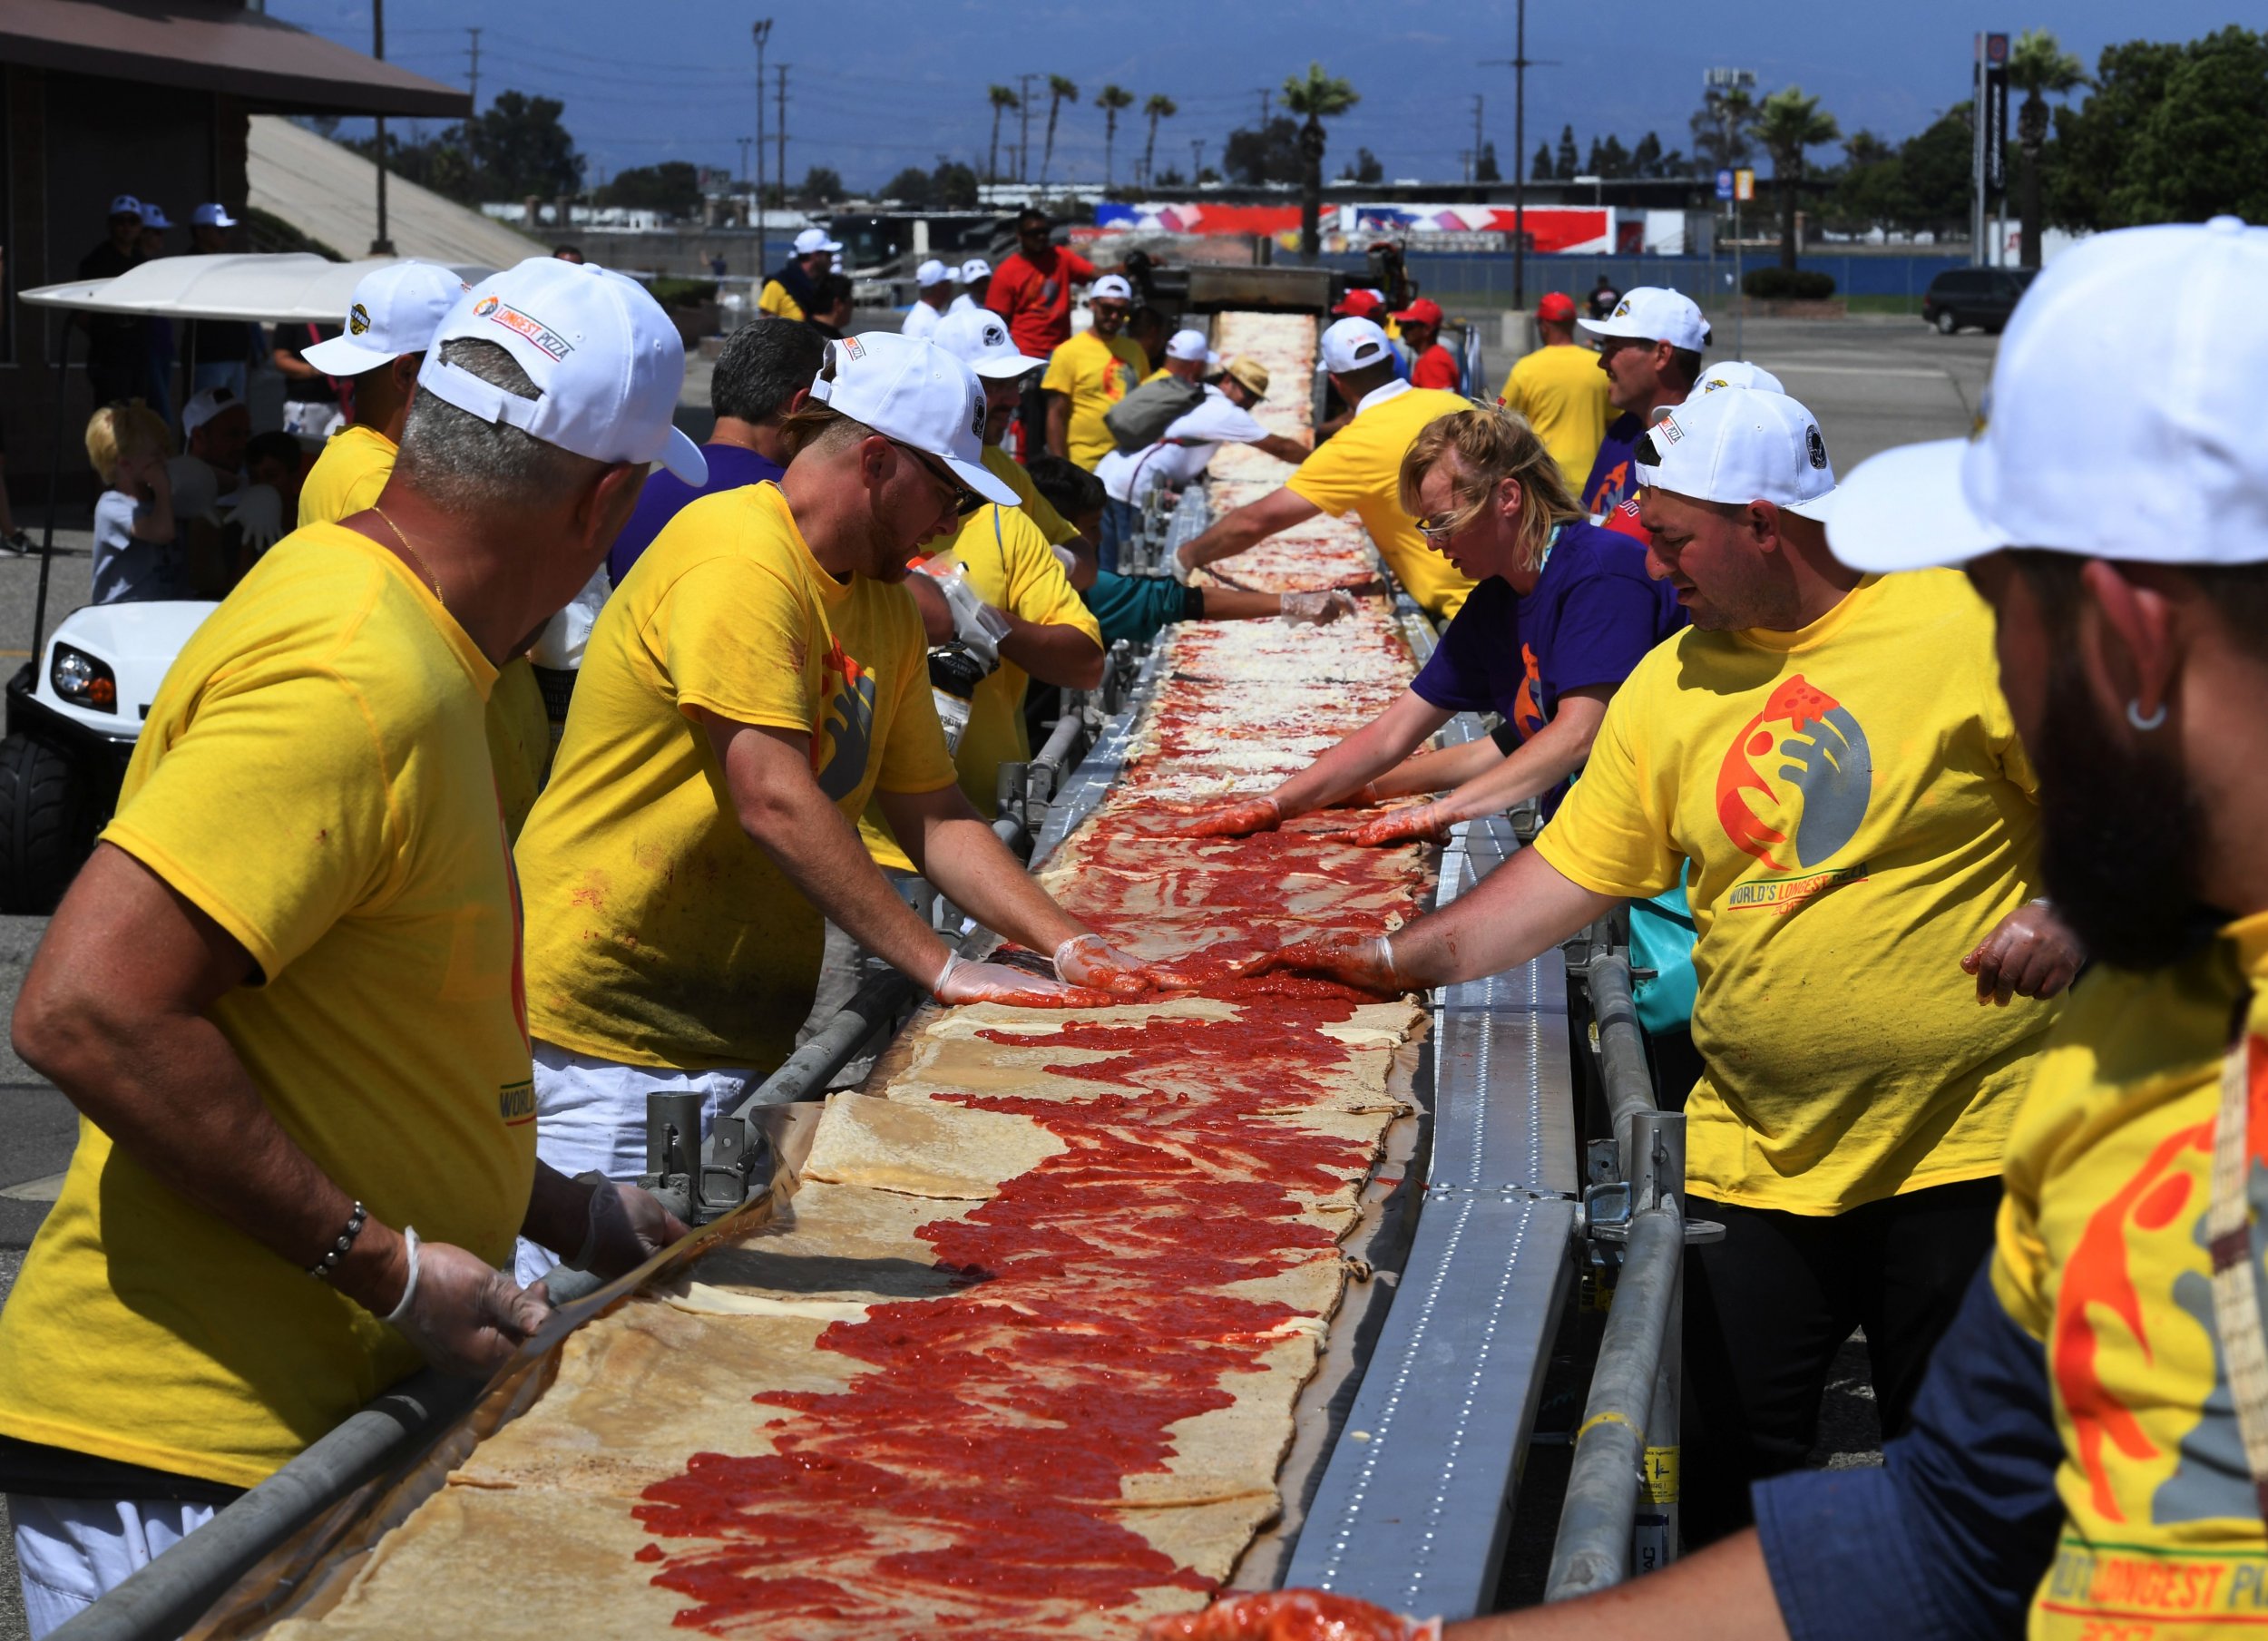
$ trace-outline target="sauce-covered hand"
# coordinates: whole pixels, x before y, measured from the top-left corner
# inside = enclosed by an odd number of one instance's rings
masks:
[[[1199,1612],[1152,1620],[1143,1630],[1143,1641],[1439,1641],[1441,1619],[1418,1620],[1354,1598],[1308,1590],[1287,1590],[1226,1597]]]
[[[1442,816],[1435,805],[1428,804],[1403,807],[1339,833],[1341,840],[1361,847],[1381,847],[1415,840],[1440,841],[1446,838],[1454,821]]]
[[[1125,996],[1141,995],[1156,990],[1190,989],[1194,982],[1178,981],[1168,969],[1149,963],[1111,945],[1100,935],[1090,933],[1067,939],[1056,947],[1052,954],[1057,975],[1067,983]]]
[[[1289,625],[1327,624],[1342,616],[1356,614],[1358,606],[1349,593],[1337,588],[1286,592],[1280,597],[1280,620]]]
[[[982,1002],[1032,1008],[1078,1008],[1107,1005],[1114,1000],[1108,992],[1073,986],[1006,964],[973,962],[953,953],[932,986],[932,995],[940,1002],[955,1005]]]
[[[1977,947],[1960,960],[1960,967],[1976,979],[1978,1003],[2006,1006],[2014,995],[2043,999],[2054,997],[2068,986],[2086,960],[2086,951],[2077,936],[2043,899],[2027,904],[2005,918]]]
[[[1392,995],[1411,989],[1411,982],[1397,970],[1389,937],[1331,934],[1310,937],[1281,947],[1256,967],[1256,972],[1295,971],[1323,974],[1373,991]]]
[[[1236,837],[1278,829],[1283,820],[1280,804],[1273,796],[1241,800],[1204,811],[1181,829],[1184,835],[1193,837]]]

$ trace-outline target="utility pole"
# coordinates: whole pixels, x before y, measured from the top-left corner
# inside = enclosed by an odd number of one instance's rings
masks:
[[[1504,60],[1492,60],[1485,65],[1512,67],[1515,72],[1515,132],[1513,150],[1514,257],[1514,308],[1525,311],[1525,254],[1526,236],[1524,210],[1528,161],[1524,142],[1524,86],[1526,67],[1553,65],[1525,57],[1525,15],[1527,0],[1517,0],[1515,57]]]
[[[747,135],[737,139],[740,151],[740,178],[744,188],[749,185],[749,152],[751,142],[755,140]]]
[[[1206,142],[1201,138],[1192,138],[1191,142],[1193,161],[1190,181],[1192,187],[1196,185],[1203,169],[1202,155]]]
[[[785,198],[787,123],[786,111],[787,77],[790,65],[784,63],[777,66],[777,95],[776,167],[777,180]]]
[[[1031,83],[1038,76],[1035,73],[1020,73],[1020,132],[1017,172],[1017,181],[1021,185],[1029,181],[1029,139],[1031,94]]]
[[[376,190],[376,234],[370,247],[371,256],[391,256],[396,253],[388,236],[386,187],[386,121],[381,113],[375,118]],[[384,0],[373,0],[373,57],[382,62],[385,58]]]
[[[476,118],[479,112],[479,97],[478,93],[481,26],[473,26],[466,29],[470,38],[470,59],[469,85],[472,115]]]
[[[1460,149],[1460,158],[1461,181],[1469,185],[1472,182],[1475,166],[1474,151],[1471,149]]]
[[[1256,94],[1260,98],[1260,112],[1259,129],[1264,134],[1269,121],[1272,100],[1272,89],[1265,88],[1256,88]]]
[[[1479,168],[1483,141],[1483,98],[1481,93],[1475,93],[1473,98],[1474,105],[1473,150],[1473,168],[1472,180],[1477,183],[1479,180]]]
[[[753,22],[752,34],[757,54],[756,105],[757,119],[754,149],[756,166],[755,186],[756,266],[754,270],[759,294],[763,278],[768,270],[766,235],[766,211],[763,179],[764,144],[764,54],[774,20],[767,17]]]

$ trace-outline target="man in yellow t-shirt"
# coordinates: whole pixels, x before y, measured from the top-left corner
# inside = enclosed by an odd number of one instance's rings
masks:
[[[643,1193],[568,1180],[536,1166],[516,896],[482,733],[483,699],[512,647],[588,577],[633,503],[650,460],[700,461],[670,424],[683,361],[674,327],[640,288],[621,277],[535,258],[484,283],[453,310],[423,368],[399,465],[375,508],[279,542],[183,648],[152,707],[112,824],[59,909],[25,979],[13,1029],[26,1060],[70,1093],[83,1118],[72,1167],[0,1315],[0,1486],[8,1491],[34,1631],[43,1634],[422,1363],[485,1377],[543,1322],[549,1307],[496,1269],[522,1229],[587,1264],[619,1272],[682,1229]]]
[[[1347,317],[1329,327],[1320,341],[1323,362],[1340,397],[1356,408],[1353,419],[1307,457],[1282,488],[1230,513],[1178,549],[1168,568],[1187,583],[1197,569],[1249,550],[1259,542],[1324,513],[1336,517],[1354,510],[1403,590],[1431,615],[1444,622],[1460,610],[1474,584],[1426,542],[1400,503],[1401,461],[1422,427],[1442,416],[1471,407],[1461,396],[1436,389],[1413,388],[1395,376],[1393,356],[1384,332],[1371,319]]]
[[[306,357],[326,374],[353,379],[355,421],[328,440],[302,485],[298,519],[300,527],[342,521],[369,509],[392,474],[422,359],[441,323],[466,288],[452,271],[432,265],[406,261],[376,270],[357,284],[340,335],[309,348]],[[552,747],[549,720],[540,685],[525,655],[505,660],[485,707],[486,733],[508,838],[515,840],[548,769]]]
[[[535,1053],[540,1156],[624,1178],[642,1170],[645,1095],[664,1089],[704,1094],[709,1112],[785,1056],[811,1002],[821,960],[824,918],[946,1001],[1061,1002],[1070,985],[1145,990],[1140,964],[1110,948],[1051,903],[962,795],[934,714],[920,614],[902,584],[920,550],[984,503],[1014,499],[979,461],[985,391],[967,367],[935,344],[878,332],[832,343],[811,397],[833,414],[799,445],[783,479],[697,500],[666,526],[593,628],[554,773],[518,846],[529,912],[529,1002]],[[855,822],[876,802],[913,864],[982,924],[1053,958],[1061,982],[953,955],[892,889],[859,844]]]
[[[1610,415],[1609,377],[1598,368],[1598,354],[1575,341],[1576,306],[1566,293],[1551,292],[1540,298],[1534,319],[1543,345],[1513,363],[1498,403],[1530,421],[1559,465],[1571,493],[1579,493],[1598,453]]]
[[[836,256],[844,248],[821,228],[810,227],[797,233],[789,260],[766,281],[759,293],[758,307],[764,314],[796,321],[806,321],[818,314],[820,306],[816,295],[817,280],[833,270]]]
[[[971,308],[952,312],[941,322],[934,341],[971,367],[984,386],[987,405],[982,460],[985,469],[1014,491],[1017,504],[1032,521],[1051,545],[1067,550],[1059,555],[1070,569],[1069,544],[1080,540],[1080,532],[1041,494],[1025,468],[1002,445],[1008,427],[1021,411],[1022,381],[1032,372],[1043,368],[1043,362],[1022,353],[1014,345],[1007,321],[987,308]]]
[[[1051,454],[1066,457],[1090,472],[1115,445],[1103,417],[1149,373],[1149,358],[1139,347],[1121,334],[1132,308],[1132,288],[1122,276],[1111,274],[1096,278],[1087,299],[1092,325],[1054,348],[1041,386],[1048,395],[1046,447]]]
[[[1706,1071],[1687,1101],[1686,1174],[1696,1216],[1726,1223],[1725,1239],[1695,1251],[1686,1298],[1686,1535],[1699,1543],[1743,1524],[1750,1480],[1799,1465],[1811,1446],[1826,1370],[1855,1324],[1865,1327],[1882,1429],[1902,1429],[1927,1357],[1990,1241],[1999,1163],[2015,1103],[2057,1008],[2028,996],[1992,1008],[2004,947],[2038,945],[2059,955],[2031,989],[2051,994],[2077,969],[2077,943],[2040,903],[2035,782],[1998,685],[1986,609],[1955,573],[1862,578],[1830,556],[1822,526],[1835,484],[1815,420],[1785,396],[1731,387],[1685,403],[1639,444],[1656,571],[1673,582],[1695,625],[1641,660],[1610,704],[1579,780],[1544,834],[1471,895],[1366,949],[1322,956],[1398,986],[1478,976],[1524,962],[1614,908],[1686,882],[1696,929],[1693,1039]]]

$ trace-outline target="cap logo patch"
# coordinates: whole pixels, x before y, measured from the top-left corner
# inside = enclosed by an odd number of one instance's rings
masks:
[[[1807,425],[1806,432],[1806,444],[1810,463],[1813,468],[1824,470],[1828,465],[1828,456],[1822,435],[1815,424]]]
[[[855,361],[865,357],[865,350],[857,337],[854,337],[843,339],[840,345],[845,358]]]
[[[982,335],[983,343],[988,347],[996,347],[1004,344],[1007,339],[1007,333],[1004,327],[997,323],[988,323],[985,327]]]
[[[971,435],[982,443],[988,409],[987,396],[981,382],[973,388],[971,397]]]
[[[572,344],[543,322],[513,307],[503,304],[493,293],[474,307],[475,314],[521,337],[556,362],[562,360],[574,349]]]
[[[351,334],[358,337],[367,333],[371,326],[366,306],[358,302],[351,307],[348,317],[348,329]]]
[[[1617,318],[1626,317],[1629,316],[1631,310],[1629,302],[1626,299],[1622,301],[1613,309],[1611,317]]]
[[[1684,435],[1682,429],[1672,417],[1665,416],[1652,431],[1660,435],[1664,444],[1673,444],[1680,441]]]

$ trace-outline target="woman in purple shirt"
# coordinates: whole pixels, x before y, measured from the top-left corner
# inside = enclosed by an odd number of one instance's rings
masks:
[[[1405,455],[1401,473],[1402,503],[1432,546],[1478,583],[1422,669],[1398,701],[1268,795],[1209,809],[1188,829],[1192,835],[1237,835],[1273,829],[1289,817],[1350,801],[1365,805],[1420,792],[1445,792],[1432,803],[1396,809],[1349,832],[1349,841],[1370,845],[1443,835],[1454,822],[1500,811],[1540,794],[1549,809],[1585,759],[1611,695],[1644,654],[1686,622],[1670,587],[1647,576],[1645,548],[1631,538],[1589,524],[1544,445],[1522,419],[1500,410],[1479,408],[1450,414],[1424,427]],[[1438,754],[1417,751],[1457,711],[1495,711],[1505,722],[1494,735]]]

